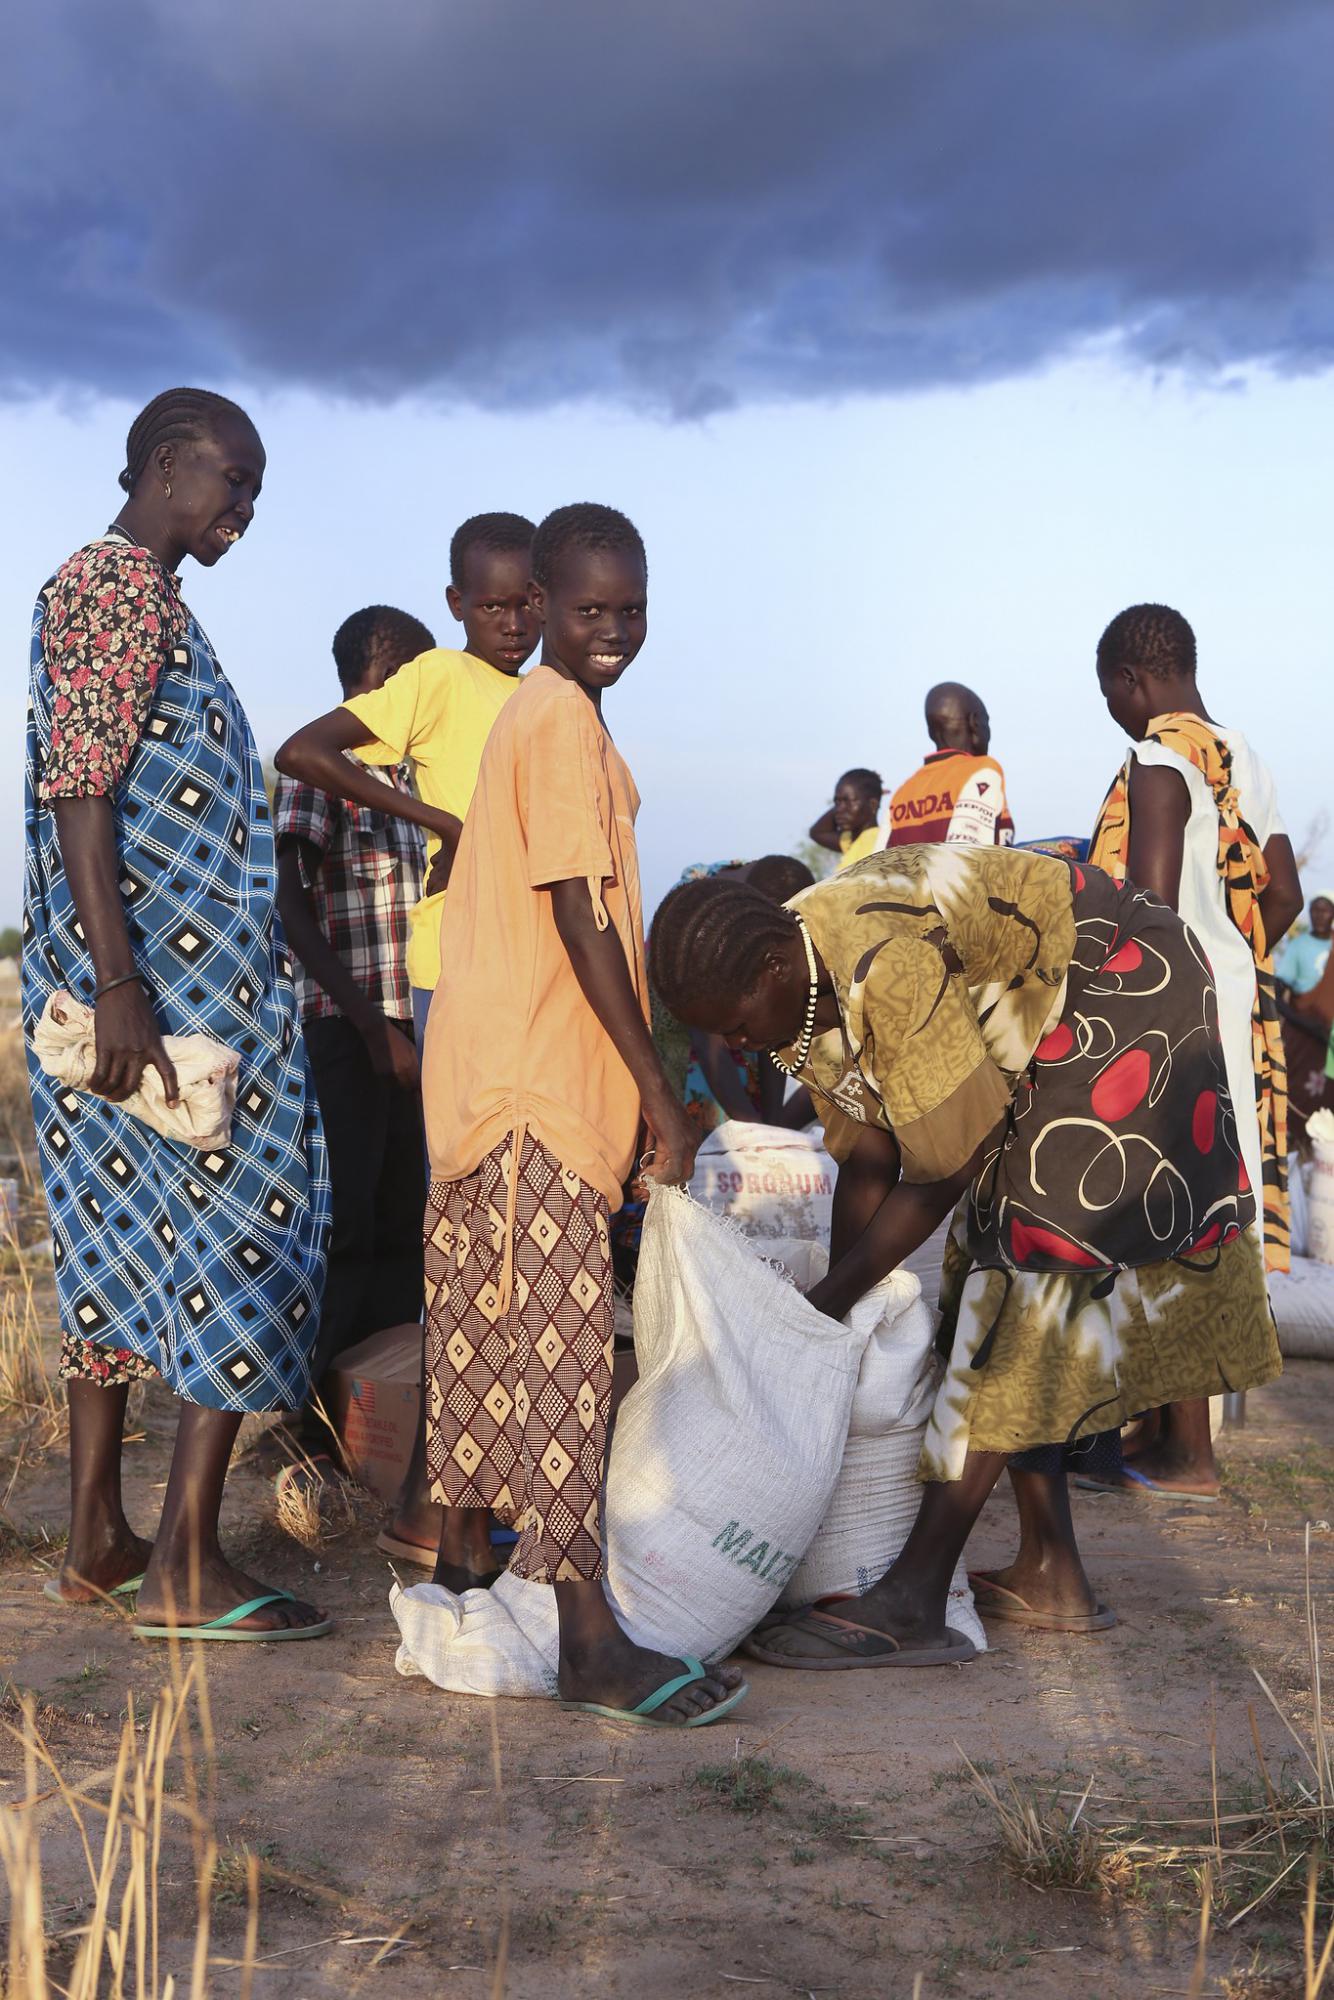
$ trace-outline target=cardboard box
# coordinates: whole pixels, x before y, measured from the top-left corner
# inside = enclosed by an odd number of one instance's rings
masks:
[[[418,1322],[382,1329],[340,1356],[326,1379],[325,1400],[350,1470],[359,1482],[390,1504],[396,1499],[411,1453],[419,1413],[424,1330]],[[638,1376],[633,1348],[617,1348],[613,1365],[612,1415]],[[617,1312],[617,1335],[628,1332],[628,1313]]]
[[[396,1498],[411,1454],[420,1405],[424,1328],[415,1322],[383,1329],[340,1355],[326,1379],[325,1400],[350,1470],[359,1482],[390,1503]]]

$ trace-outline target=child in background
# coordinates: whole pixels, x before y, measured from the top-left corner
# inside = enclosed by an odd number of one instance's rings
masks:
[[[1104,802],[1090,850],[1090,863],[1155,894],[1180,914],[1203,948],[1215,978],[1220,1030],[1243,1170],[1263,1221],[1263,1252],[1268,1270],[1286,1270],[1289,1262],[1285,1068],[1269,941],[1283,936],[1302,908],[1300,882],[1270,773],[1240,733],[1210,719],[1196,682],[1196,639],[1185,617],[1169,607],[1147,603],[1124,610],[1108,625],[1097,647],[1098,684],[1111,715],[1134,742]],[[1156,1439],[1146,1441],[1122,1480],[1131,1489],[1211,1500],[1219,1491],[1205,1400],[1163,1409]]]
[[[512,1568],[522,1578],[554,1585],[560,1625],[559,1692],[565,1705],[662,1725],[693,1726],[719,1719],[745,1692],[735,1669],[714,1670],[635,1647],[619,1625],[604,1594],[599,1510],[611,1385],[612,1290],[609,1221],[633,1162],[642,1111],[652,1134],[655,1179],[680,1185],[692,1170],[696,1138],[650,1040],[634,819],[639,803],[632,779],[602,720],[602,700],[640,650],[646,631],[646,561],[639,533],[619,512],[581,504],[549,515],[532,543],[533,608],[545,631],[542,660],[492,730],[454,865],[440,938],[445,967],[467,962],[467,978],[442,977],[427,1027],[423,1092],[431,1166],[426,1249],[429,1396],[427,1450],[432,1497],[445,1507],[436,1580],[456,1593],[494,1581],[487,1510],[522,1524]]]
[[[519,686],[518,675],[539,640],[539,626],[527,596],[533,523],[515,513],[487,513],[466,520],[452,536],[447,603],[464,628],[467,651],[432,648],[406,664],[380,688],[356,695],[296,733],[276,754],[279,770],[344,800],[389,811],[428,830],[426,891],[411,915],[407,958],[417,1048],[421,1048],[427,1011],[441,972],[439,930],[446,882],[491,725]],[[424,1498],[424,1434],[420,1426],[401,1494],[378,1544],[383,1551],[409,1561],[431,1562],[439,1531],[439,1516]],[[410,760],[419,797],[397,791],[388,802],[375,767],[394,767]]]
[[[832,806],[809,828],[809,837],[817,844],[840,855],[839,872],[885,845],[878,822],[883,792],[882,780],[876,772],[859,767],[844,773],[836,785]]]
[[[347,800],[384,809],[378,776],[361,766],[395,766],[410,759],[420,800],[401,799],[396,811],[428,829],[426,893],[413,912],[408,957],[419,1042],[429,1002],[440,976],[439,929],[445,886],[489,730],[511,695],[540,635],[527,595],[533,523],[515,513],[489,513],[465,520],[451,539],[447,604],[464,628],[466,651],[432,648],[410,662],[383,687],[351,698],[297,733],[278,752],[279,769]]]
[[[407,821],[280,776],[275,797],[279,913],[295,961],[302,1025],[324,1123],[332,1186],[332,1228],[320,1334],[311,1359],[312,1391],[295,1434],[280,1426],[269,1445],[316,1457],[335,1443],[316,1407],[327,1371],[340,1354],[380,1328],[417,1320],[422,1308],[422,1258],[418,1217],[425,1198],[423,1135],[407,956],[410,915],[422,893],[425,874],[422,834]],[[352,614],[333,637],[333,655],[345,697],[379,690],[409,660],[434,647],[434,637],[419,620],[389,606],[372,606]],[[408,771],[402,766],[374,774],[383,795],[409,791]]]

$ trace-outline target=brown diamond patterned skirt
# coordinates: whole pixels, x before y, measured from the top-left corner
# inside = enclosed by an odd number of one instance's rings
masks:
[[[491,1509],[521,1531],[511,1567],[521,1578],[546,1583],[600,1579],[602,1572],[599,1508],[611,1387],[613,1297],[608,1208],[604,1198],[526,1132],[521,1138],[518,1183],[513,1186],[513,1135],[509,1135],[466,1178],[430,1184],[425,1222],[428,1405],[427,1456],[432,1501],[449,1506]],[[512,1298],[501,1310],[506,1225],[511,1198],[514,1238]]]

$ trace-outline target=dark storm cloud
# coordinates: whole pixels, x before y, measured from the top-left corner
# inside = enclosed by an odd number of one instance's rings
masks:
[[[28,0],[0,81],[1,386],[12,394],[66,387],[145,394],[170,377],[243,378],[376,399],[420,391],[507,407],[596,394],[691,415],[739,401],[951,382],[1024,370],[1101,337],[1149,364],[1218,370],[1256,358],[1290,369],[1327,365],[1334,348],[1331,217],[1334,20],[1323,0],[1010,0],[377,0],[119,0],[114,8]]]

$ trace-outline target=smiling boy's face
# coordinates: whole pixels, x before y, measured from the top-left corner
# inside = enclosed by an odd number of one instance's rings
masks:
[[[602,549],[567,553],[547,587],[532,585],[534,612],[544,625],[544,660],[596,697],[616,682],[643,646],[647,629],[647,581],[643,562],[626,550]]]

